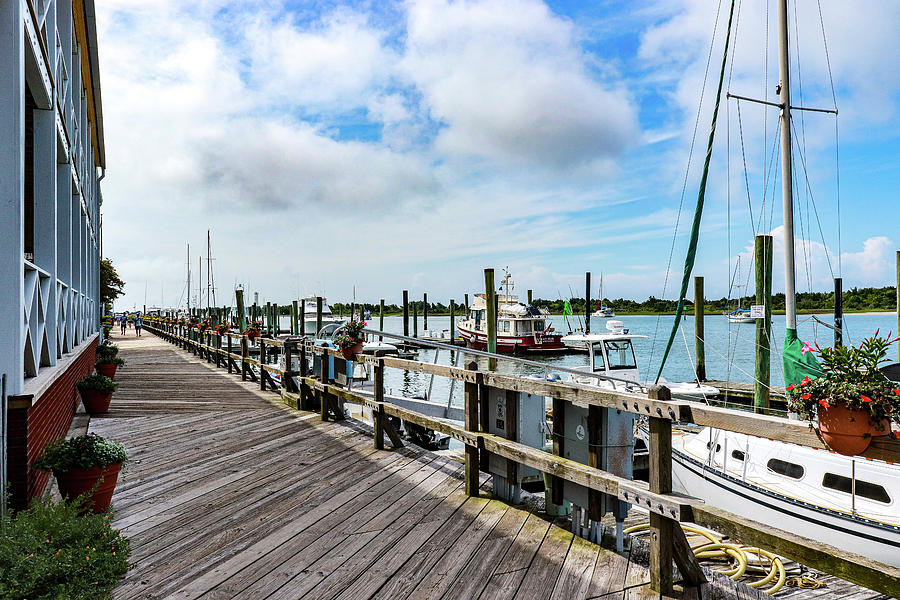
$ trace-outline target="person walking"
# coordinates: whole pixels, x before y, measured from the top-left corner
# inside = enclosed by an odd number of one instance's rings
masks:
[[[134,318],[134,326],[136,334],[139,338],[141,336],[142,326],[142,318],[140,313],[137,313]]]
[[[127,321],[127,315],[123,313],[120,317],[121,331],[121,335],[125,335],[126,333]]]

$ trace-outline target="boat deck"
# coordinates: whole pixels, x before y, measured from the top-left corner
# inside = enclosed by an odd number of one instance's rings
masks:
[[[317,414],[294,411],[281,403],[276,395],[264,392],[147,333],[141,338],[116,338],[128,365],[117,376],[121,385],[108,414],[90,419],[90,430],[126,444],[130,458],[114,496],[114,524],[131,538],[133,568],[114,592],[114,598],[395,598],[659,598],[648,591],[649,571],[635,561],[585,541],[529,511],[487,498],[468,498],[463,491],[462,466],[448,457],[411,446],[395,451],[375,451],[369,427],[357,421],[321,422]],[[754,590],[718,578],[701,590],[687,589],[682,598],[764,598]]]

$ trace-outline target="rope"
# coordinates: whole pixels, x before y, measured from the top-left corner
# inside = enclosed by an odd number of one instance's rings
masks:
[[[659,380],[667,358],[673,344],[676,333],[683,314],[685,299],[695,259],[704,202],[717,120],[728,55],[735,1],[732,0],[730,9],[725,41],[725,46],[716,95],[716,102],[714,107],[707,148],[697,201],[692,224],[688,251],[685,263],[680,294],[674,321],[655,381]]]

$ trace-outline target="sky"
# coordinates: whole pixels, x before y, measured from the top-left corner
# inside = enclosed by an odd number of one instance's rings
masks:
[[[103,249],[127,284],[117,310],[186,303],[187,244],[191,250],[192,304],[207,280],[206,243],[209,229],[217,305],[229,305],[237,283],[263,300],[285,304],[301,295],[326,295],[330,301],[400,302],[402,290],[442,302],[484,289],[483,269],[510,270],[518,293],[553,298],[584,295],[584,272],[592,271],[595,296],[601,273],[606,298],[677,297],[723,55],[729,0],[572,1],[500,0],[317,1],[105,0],[96,7],[107,165],[103,186]],[[900,219],[900,37],[900,1],[790,0],[793,105],[840,111],[793,113],[797,291],[830,290],[833,277],[844,276],[844,287],[892,285]],[[696,267],[710,298],[752,293],[752,237],[763,232],[775,235],[774,290],[783,290],[783,238],[777,108],[725,98],[719,110]],[[776,1],[736,1],[723,92],[777,102]]]

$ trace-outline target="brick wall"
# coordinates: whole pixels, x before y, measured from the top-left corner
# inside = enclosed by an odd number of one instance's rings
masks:
[[[12,398],[9,416],[8,473],[11,489],[11,506],[16,509],[26,508],[31,499],[43,492],[49,478],[49,472],[31,470],[31,465],[38,457],[47,443],[64,436],[70,427],[80,399],[75,389],[75,383],[82,377],[93,372],[96,356],[97,337],[85,348],[78,348],[80,354],[39,397],[33,400],[29,408],[14,408]]]

